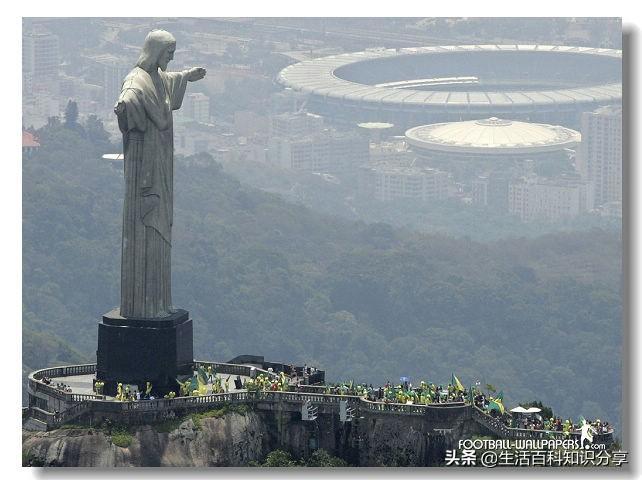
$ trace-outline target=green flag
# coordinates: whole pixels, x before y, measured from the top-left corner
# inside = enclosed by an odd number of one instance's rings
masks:
[[[208,383],[208,377],[206,372],[203,368],[202,366],[199,366],[197,370],[197,378],[199,386],[202,385],[207,385]]]
[[[199,386],[197,375],[195,374],[192,378],[190,382],[190,387],[189,393],[191,394],[194,390],[198,390]]]
[[[451,384],[458,390],[463,392],[465,390],[462,384],[458,378],[453,373],[452,375]]]

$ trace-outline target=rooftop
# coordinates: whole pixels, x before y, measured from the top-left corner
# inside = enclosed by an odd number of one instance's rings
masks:
[[[622,105],[605,105],[607,106],[600,107],[593,112],[595,114],[607,116],[622,116]]]
[[[621,83],[610,83],[569,88],[547,89],[528,89],[517,91],[488,91],[452,92],[432,90],[399,89],[361,83],[343,79],[335,73],[338,69],[354,63],[414,55],[420,56],[417,61],[430,62],[425,56],[462,52],[548,52],[554,54],[575,54],[600,57],[622,58],[622,50],[584,47],[540,45],[458,45],[456,46],[434,46],[391,49],[375,49],[314,59],[288,66],[279,73],[278,80],[283,85],[305,93],[350,101],[372,102],[379,104],[394,104],[408,106],[459,107],[463,105],[473,108],[504,107],[542,105],[576,104],[600,102],[609,103],[621,99]]]
[[[458,122],[440,123],[420,126],[409,129],[406,133],[406,137],[409,144],[419,150],[427,150],[442,151],[452,153],[475,153],[479,154],[536,153],[559,150],[576,146],[580,141],[581,137],[579,132],[564,127],[507,120],[492,117],[487,119]]]
[[[27,131],[23,130],[22,133],[22,146],[23,148],[30,147],[36,147],[34,148],[40,147],[40,145],[33,134]]]

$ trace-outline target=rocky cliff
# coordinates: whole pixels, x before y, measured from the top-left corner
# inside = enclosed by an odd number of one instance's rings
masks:
[[[262,462],[272,450],[286,450],[297,458],[308,458],[318,447],[354,466],[433,466],[443,464],[445,449],[452,448],[458,438],[467,438],[480,433],[478,426],[463,413],[449,413],[438,411],[434,415],[412,416],[381,414],[368,414],[361,416],[359,422],[338,422],[338,415],[322,414],[313,422],[302,422],[300,413],[280,411],[258,411],[247,408],[232,410],[224,408],[141,425],[119,425],[102,422],[99,428],[68,426],[48,432],[23,432],[23,465],[40,466],[118,467],[127,466],[170,466],[193,467],[226,466],[247,466],[252,462]],[[445,433],[439,433],[434,429],[445,429]],[[93,419],[92,425],[101,423]]]
[[[118,430],[82,428],[65,428],[47,432],[23,432],[23,464],[37,466],[69,466],[86,467],[163,466],[196,467],[223,466],[245,466],[251,461],[261,460],[265,455],[267,433],[263,423],[255,413],[251,412],[244,415],[230,413],[221,418],[206,418],[195,421],[192,417],[178,423],[168,432],[166,424],[131,427],[127,430]]]

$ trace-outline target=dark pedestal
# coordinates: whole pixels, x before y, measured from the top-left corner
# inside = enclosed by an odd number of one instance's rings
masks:
[[[166,317],[149,319],[139,318],[124,318],[119,315],[119,309],[114,309],[103,316],[102,321],[99,325],[97,359],[97,379],[105,382],[104,393],[115,396],[116,388],[118,383],[139,385],[141,392],[145,392],[145,382],[151,382],[154,396],[161,397],[171,390],[177,391],[176,376],[193,375],[193,337],[192,322],[187,311],[179,309],[176,313]]]

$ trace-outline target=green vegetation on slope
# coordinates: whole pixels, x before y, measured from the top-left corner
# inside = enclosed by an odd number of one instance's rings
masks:
[[[298,460],[294,459],[290,453],[283,450],[275,450],[269,453],[263,463],[254,463],[250,466],[271,467],[345,467],[350,466],[345,460],[331,455],[323,449],[314,451],[308,458],[303,458]]]
[[[194,424],[196,429],[202,428],[202,420],[209,418],[221,418],[230,413],[236,413],[242,416],[245,416],[251,408],[247,405],[243,404],[237,405],[226,404],[217,409],[212,409],[202,412],[191,414],[190,417]]]
[[[225,361],[241,353],[260,354],[272,360],[319,366],[328,372],[328,381],[352,378],[377,384],[404,376],[447,383],[453,371],[466,385],[476,381],[495,384],[506,392],[506,405],[520,399],[539,398],[563,416],[601,417],[618,425],[621,399],[621,239],[617,233],[596,229],[585,232],[548,234],[534,239],[509,239],[487,244],[435,234],[422,234],[381,223],[354,222],[322,215],[239,183],[208,157],[176,159],[173,252],[173,293],[175,305],[189,310],[194,320],[195,357]],[[38,132],[43,146],[37,155],[23,161],[23,292],[25,337],[37,332],[62,339],[89,359],[94,356],[99,317],[118,303],[123,174],[100,160],[101,150],[90,139],[56,124]],[[38,365],[25,356],[24,363],[35,368],[51,363],[56,357],[41,358]]]

